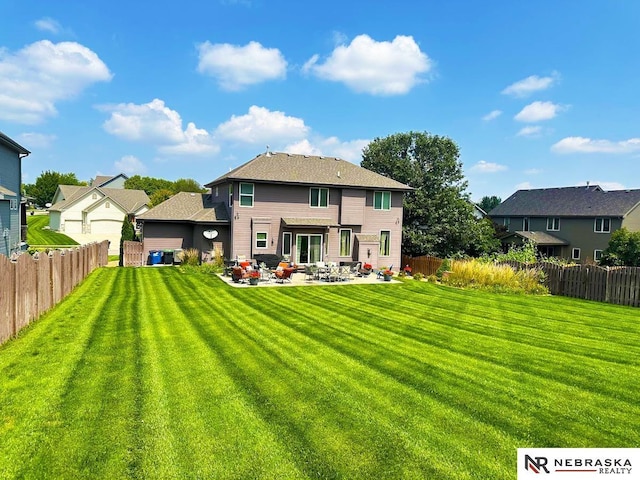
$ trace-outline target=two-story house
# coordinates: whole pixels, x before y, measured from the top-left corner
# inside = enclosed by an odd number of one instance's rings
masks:
[[[0,131],[0,254],[7,256],[19,249],[22,238],[22,223],[26,219],[21,206],[21,182],[22,178],[21,165],[22,158],[28,156],[30,152]]]
[[[164,248],[187,248],[197,245],[203,246],[204,233],[215,229],[215,241],[227,259],[242,256],[252,258],[258,254],[273,254],[285,257],[298,264],[311,264],[318,261],[350,262],[357,261],[367,262],[377,266],[400,266],[403,210],[403,195],[410,187],[341,159],[328,157],[266,152],[204,186],[211,189],[209,194],[179,194],[139,217],[144,224],[143,231],[146,251]]]
[[[528,239],[534,241],[541,253],[547,256],[556,256],[577,262],[598,261],[602,253],[608,246],[612,232],[624,227],[631,231],[640,231],[640,190],[627,190],[605,191],[597,185],[588,186],[521,190],[517,191],[489,213],[490,218],[496,223],[505,227],[508,233],[502,238],[503,245],[520,244]]]

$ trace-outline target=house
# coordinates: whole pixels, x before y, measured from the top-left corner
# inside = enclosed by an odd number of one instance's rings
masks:
[[[529,239],[536,243],[539,251],[546,256],[555,256],[582,263],[600,260],[603,250],[607,249],[612,232],[624,227],[632,231],[640,230],[640,190],[628,190],[606,191],[597,185],[586,186],[523,190],[519,190],[489,212],[490,218],[499,225],[504,225],[508,233],[502,238],[503,245],[520,244]]]
[[[412,189],[408,186],[338,158],[266,152],[205,185],[211,191],[184,207],[186,196],[175,196],[139,217],[143,225],[145,252],[162,248],[187,248],[199,245],[204,247],[202,235],[215,229],[214,239],[226,258],[251,257],[262,254],[280,255],[298,264],[309,264],[319,261],[349,262],[356,261],[368,262],[376,266],[400,266],[404,193]]]
[[[129,177],[122,173],[115,176],[98,176],[92,181],[91,185],[92,187],[113,188],[125,189],[125,182]]]
[[[21,201],[21,183],[22,179],[21,160],[30,154],[30,152],[0,131],[0,254],[7,256],[20,249],[20,243],[26,239],[26,233],[22,227],[27,225],[24,207]]]
[[[49,225],[51,229],[64,233],[80,243],[107,240],[111,242],[109,253],[113,254],[118,252],[123,220],[126,214],[133,223],[137,216],[147,211],[149,199],[146,193],[141,190],[132,190],[121,188],[109,188],[98,186],[83,186],[59,185],[53,199],[53,204],[49,209]]]

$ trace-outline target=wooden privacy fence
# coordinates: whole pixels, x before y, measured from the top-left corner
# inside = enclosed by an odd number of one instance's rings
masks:
[[[143,258],[144,246],[142,242],[132,241],[123,241],[123,266],[134,266],[138,267],[146,264],[145,258]]]
[[[411,268],[413,273],[421,273],[426,276],[435,275],[444,260],[439,258],[430,256],[410,257],[402,254],[402,264],[399,269],[400,270],[407,265]]]
[[[108,241],[85,245],[75,249],[63,251],[56,250],[48,254],[41,253],[37,259],[27,254],[20,255],[14,262],[6,257],[0,254],[0,344],[15,335],[24,327],[54,306],[69,294],[77,284],[96,268],[108,264]]]

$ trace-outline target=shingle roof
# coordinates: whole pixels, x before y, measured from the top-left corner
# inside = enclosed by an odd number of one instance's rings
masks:
[[[205,194],[184,192],[180,192],[153,208],[137,217],[137,219],[145,221],[177,221],[201,223],[228,222],[229,218],[224,204],[219,202],[213,203],[209,194]]]
[[[100,186],[107,182],[116,177],[110,176],[96,176],[91,185],[92,187]]]
[[[16,193],[0,185],[0,194],[5,195],[12,196],[16,196]]]
[[[250,161],[223,175],[205,186],[210,187],[231,180],[240,180],[256,182],[308,184],[360,188],[377,188],[391,190],[410,191],[411,187],[366,169],[347,161],[331,157],[313,156],[283,153],[266,153],[259,155]]]
[[[626,190],[604,191],[598,185],[590,186],[521,190],[516,192],[495,208],[489,212],[489,217],[524,216],[555,216],[559,217],[574,216],[583,216],[590,217],[599,216],[620,217],[624,216],[635,206],[640,202],[640,190]]]
[[[517,231],[512,233],[512,234],[502,238],[505,238],[513,235],[518,236],[524,239],[527,239],[532,241],[538,245],[544,246],[551,245],[569,245],[568,241],[545,232],[531,231]]]
[[[104,188],[85,186],[59,185],[59,187],[64,199],[56,203],[50,207],[49,211],[63,211],[80,199],[94,190],[101,193],[119,205],[124,210],[128,213],[134,213],[143,206],[149,203],[149,199],[146,193],[142,190],[136,190],[109,188]]]
[[[288,218],[282,218],[282,222],[284,222],[285,226],[292,227],[325,227],[338,226],[338,224],[333,220],[329,218],[316,218],[294,217],[290,217]]]
[[[16,152],[21,155],[28,155],[32,153],[20,145],[12,139],[4,134],[5,133],[0,132],[0,144]]]

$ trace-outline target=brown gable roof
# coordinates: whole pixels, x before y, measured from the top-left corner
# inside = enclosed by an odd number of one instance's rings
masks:
[[[198,193],[180,192],[153,208],[137,217],[138,220],[149,221],[176,221],[200,223],[211,223],[228,222],[229,218],[224,204],[219,202],[215,203],[211,201],[211,195]]]
[[[409,191],[411,187],[371,171],[347,161],[331,157],[316,156],[282,153],[269,153],[259,155],[252,160],[223,175],[205,186],[210,187],[231,180],[258,182],[303,184],[358,188],[370,188],[390,190]]]
[[[98,187],[102,185],[112,179],[116,177],[112,176],[96,176],[91,185],[93,187]]]
[[[71,205],[92,191],[97,191],[110,199],[128,213],[134,213],[143,206],[149,203],[149,199],[146,193],[142,190],[135,190],[108,188],[102,188],[86,186],[82,186],[60,185],[59,187],[64,199],[56,203],[50,207],[49,211],[63,211]]]

